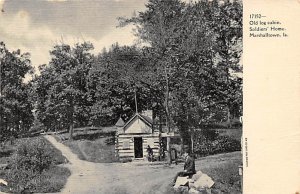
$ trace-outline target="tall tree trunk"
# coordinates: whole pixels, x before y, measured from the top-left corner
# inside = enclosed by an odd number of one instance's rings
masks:
[[[229,105],[227,107],[227,122],[229,127],[231,128],[231,121],[230,117],[231,117]]]
[[[165,104],[166,116],[166,122],[168,134],[169,136],[170,130],[170,124],[169,105],[169,69],[167,63],[167,61],[163,60],[163,62],[165,62],[164,66],[166,82],[166,95],[165,100],[166,106]],[[164,23],[163,16],[161,11],[159,11],[160,22],[159,23],[161,35],[161,47],[162,51],[161,54],[161,58],[164,58],[165,56],[166,47],[165,36]],[[172,162],[170,144],[170,138],[168,135],[167,140],[167,151],[169,160],[169,164],[173,163]]]
[[[159,132],[162,133],[162,116],[160,114],[159,119]]]
[[[194,153],[194,129],[192,129],[191,134],[191,153]]]
[[[166,100],[165,98],[166,104],[166,122],[168,135],[169,135],[170,131],[171,131],[170,128],[170,123],[169,106],[169,84],[168,69],[169,68],[165,67],[166,79]],[[168,136],[167,139],[167,149],[169,161],[169,164],[173,163],[172,162],[170,141],[170,137]]]
[[[69,113],[71,117],[71,121],[69,131],[69,139],[72,140],[73,140],[74,123],[74,118],[75,108],[73,99],[71,96],[70,103],[71,112]]]
[[[180,146],[181,152],[182,153],[184,149],[184,140],[182,136],[183,135],[180,135],[181,145],[180,144],[181,148]]]
[[[69,139],[72,140],[73,140],[73,136],[74,126],[73,121],[70,125],[69,132]]]

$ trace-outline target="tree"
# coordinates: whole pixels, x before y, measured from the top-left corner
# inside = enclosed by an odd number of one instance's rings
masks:
[[[90,92],[94,93],[94,103],[92,107],[92,122],[97,122],[102,124],[113,124],[121,116],[126,120],[134,114],[136,110],[134,96],[136,92],[137,95],[138,107],[138,111],[152,108],[153,98],[157,97],[158,94],[155,89],[149,87],[145,78],[148,77],[150,71],[148,70],[149,64],[149,60],[143,55],[143,51],[133,46],[125,46],[121,47],[116,44],[115,43],[108,52],[104,52],[98,56],[97,61],[92,67],[90,73],[90,81],[89,79]],[[152,95],[149,95],[151,91]]]
[[[217,67],[219,69],[218,74],[219,79],[217,79],[218,83],[219,91],[218,95],[222,98],[220,104],[226,107],[227,117],[227,121],[230,125],[231,114],[235,114],[236,116],[240,116],[241,112],[240,110],[242,105],[242,80],[240,76],[236,76],[242,72],[241,60],[242,48],[242,5],[239,1],[235,1],[231,2],[227,1],[220,6],[215,6],[216,2],[212,5],[211,13],[210,11],[209,17],[211,28],[213,33],[215,33],[213,49]]]
[[[1,138],[9,137],[10,136],[19,134],[26,131],[31,127],[33,120],[33,116],[32,111],[33,107],[29,100],[30,91],[28,85],[29,84],[24,83],[24,79],[27,74],[34,72],[30,62],[29,56],[30,57],[29,53],[23,53],[19,50],[10,52],[12,51],[7,50],[5,44],[2,42],[0,42],[0,115],[0,122]]]
[[[127,19],[120,19],[121,25],[125,25],[129,23],[134,23],[137,27],[137,36],[143,41],[150,45],[148,51],[150,51],[149,56],[152,59],[154,68],[153,69],[158,76],[156,76],[157,80],[152,83],[157,85],[165,93],[164,108],[165,115],[167,128],[169,133],[171,130],[171,125],[169,105],[170,97],[171,84],[173,76],[174,66],[176,63],[176,56],[174,52],[174,45],[176,48],[179,38],[177,20],[182,14],[185,5],[178,0],[172,1],[162,0],[164,1],[154,0],[150,0],[146,5],[146,11],[140,12],[138,16]],[[171,163],[170,150],[170,140],[171,139],[167,138],[167,148],[169,157]],[[157,82],[160,84],[156,84]]]
[[[36,85],[38,118],[49,128],[62,128],[69,127],[70,139],[72,139],[74,125],[79,126],[83,126],[87,125],[89,118],[90,107],[92,104],[91,99],[89,95],[87,86],[89,71],[94,60],[94,56],[90,52],[93,48],[92,44],[86,42],[81,44],[77,44],[73,47],[65,44],[55,45],[53,50],[50,53],[52,58],[47,67],[46,65],[40,67],[41,75],[36,77],[34,81]]]

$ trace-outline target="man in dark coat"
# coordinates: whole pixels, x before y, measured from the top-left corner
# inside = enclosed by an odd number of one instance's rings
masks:
[[[195,166],[195,161],[193,157],[191,155],[190,157],[190,152],[188,151],[184,153],[185,161],[184,167],[184,171],[182,171],[178,172],[174,178],[173,182],[175,183],[177,179],[178,176],[182,177],[186,176],[190,176],[196,173]]]

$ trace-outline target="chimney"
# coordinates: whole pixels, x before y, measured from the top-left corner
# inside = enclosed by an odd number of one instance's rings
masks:
[[[153,113],[152,112],[154,111],[150,110],[146,110],[142,112],[142,115],[146,116],[153,120]]]

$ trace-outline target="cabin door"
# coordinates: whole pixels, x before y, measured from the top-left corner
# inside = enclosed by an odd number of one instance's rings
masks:
[[[134,150],[135,158],[142,158],[143,156],[143,141],[142,137],[134,137]]]

